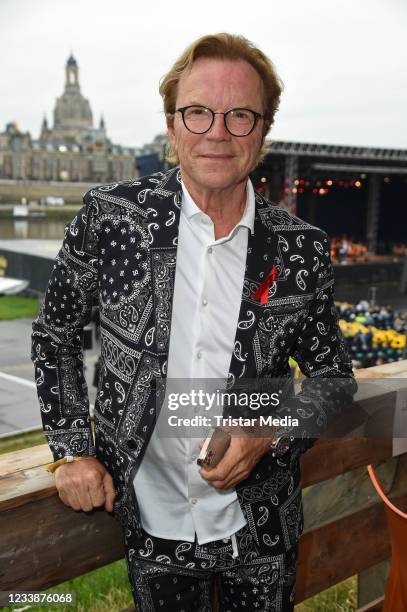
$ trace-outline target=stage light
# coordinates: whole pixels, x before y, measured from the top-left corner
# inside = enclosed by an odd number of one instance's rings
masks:
[[[325,183],[326,185],[330,186],[334,183],[333,182],[332,180],[329,180],[325,181]]]
[[[316,194],[317,192],[318,194],[318,189],[317,188],[313,188],[312,191],[312,193]]]
[[[385,183],[389,183],[390,182],[390,178],[389,177],[385,177],[384,180]]]
[[[361,180],[362,179],[366,179],[366,173],[365,175],[364,173],[360,175]]]
[[[292,191],[292,193],[297,193],[297,188],[293,188]]]
[[[262,183],[266,183],[267,182],[267,178],[266,177],[262,177],[261,180]]]
[[[362,185],[360,181],[355,181],[355,183],[354,183],[357,188],[358,186],[358,188],[362,186],[360,185]]]
[[[299,193],[303,193],[304,191],[304,190],[301,186],[299,189]]]
[[[298,185],[299,184],[299,180],[297,178],[294,182],[295,185]]]

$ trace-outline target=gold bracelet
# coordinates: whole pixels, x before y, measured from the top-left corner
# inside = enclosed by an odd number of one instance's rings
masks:
[[[57,468],[61,465],[72,462],[87,458],[87,456],[71,456],[69,455],[54,462],[47,465],[45,469],[53,474]]]

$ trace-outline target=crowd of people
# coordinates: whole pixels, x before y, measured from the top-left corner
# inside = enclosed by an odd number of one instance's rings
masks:
[[[335,237],[331,238],[331,258],[333,262],[346,263],[352,263],[367,261],[367,246],[364,244],[359,242],[355,242],[347,237],[345,234],[341,238]]]
[[[406,358],[407,350],[406,342],[407,326],[407,312],[398,312],[389,306],[370,306],[367,301],[362,301],[355,305],[344,303],[337,303],[340,320],[340,326],[346,341],[355,368],[364,368],[396,361]]]
[[[331,238],[330,252],[333,263],[340,263],[344,264],[365,262],[369,260],[367,245],[362,242],[357,242],[343,234],[341,237],[335,237]],[[400,242],[392,244],[387,244],[379,241],[377,248],[377,255],[391,255],[396,258],[404,257],[407,253],[407,245]]]

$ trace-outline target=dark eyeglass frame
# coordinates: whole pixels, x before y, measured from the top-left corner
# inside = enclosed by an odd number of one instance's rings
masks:
[[[226,129],[232,136],[239,137],[245,137],[251,134],[255,128],[259,119],[264,119],[264,115],[256,112],[251,109],[240,107],[231,109],[225,112],[215,112],[208,107],[203,106],[199,105],[189,105],[175,109],[175,113],[180,112],[182,116],[183,123],[186,129],[190,132],[196,134],[203,134],[208,132],[212,127],[215,119],[215,115],[219,114],[224,116],[224,124]],[[208,111],[212,114],[212,120],[208,128],[202,132],[196,132],[192,130],[187,126],[184,115],[185,111],[190,108],[200,108],[204,109]],[[253,124],[249,132],[245,134],[235,134],[228,129],[226,117],[230,113],[234,112],[242,110],[252,113],[254,119]]]

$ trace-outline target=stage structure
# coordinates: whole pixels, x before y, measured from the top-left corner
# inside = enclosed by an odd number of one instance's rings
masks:
[[[254,185],[273,201],[287,208],[295,214],[326,229],[331,236],[335,234],[335,225],[342,232],[353,233],[367,244],[369,252],[377,253],[381,227],[384,240],[407,243],[407,150],[375,148],[281,141],[268,142],[268,155],[253,173]],[[332,219],[331,227],[324,227],[324,223],[325,217]],[[329,201],[328,210],[322,211],[322,205]]]

